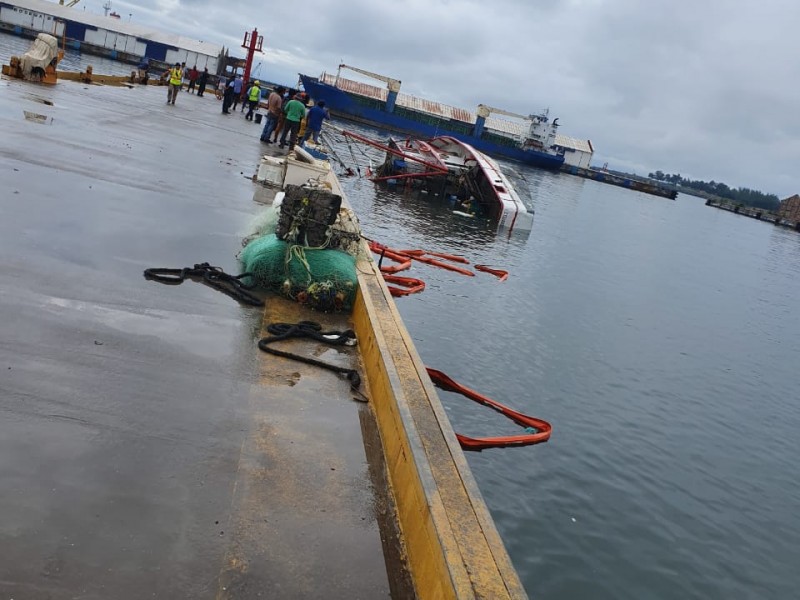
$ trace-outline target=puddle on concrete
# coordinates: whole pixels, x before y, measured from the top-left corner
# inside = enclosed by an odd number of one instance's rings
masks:
[[[25,119],[30,121],[37,122],[41,124],[45,124],[47,122],[48,116],[40,114],[29,111],[23,111],[24,113]]]

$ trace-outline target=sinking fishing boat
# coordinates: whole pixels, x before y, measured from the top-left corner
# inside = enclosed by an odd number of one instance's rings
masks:
[[[426,180],[427,187],[442,189],[453,205],[453,212],[466,217],[486,217],[497,220],[499,229],[510,231],[528,231],[532,230],[534,211],[526,207],[511,182],[502,171],[496,161],[468,144],[450,136],[439,136],[427,141],[412,139],[400,141],[390,138],[385,146],[386,160],[369,176],[374,182],[406,180],[417,181]]]

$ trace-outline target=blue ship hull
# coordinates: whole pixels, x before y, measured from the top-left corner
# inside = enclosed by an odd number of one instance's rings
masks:
[[[435,124],[428,123],[412,118],[416,115],[397,106],[392,113],[385,111],[385,103],[367,98],[362,98],[320,81],[316,78],[300,74],[304,90],[315,100],[324,100],[328,109],[336,115],[373,126],[424,138],[431,138],[444,135],[453,137],[470,145],[476,149],[492,156],[499,156],[543,168],[557,170],[564,164],[564,157],[560,155],[553,155],[533,150],[524,150],[518,147],[499,143],[456,130],[455,128],[471,128],[469,124],[438,119],[441,123]],[[427,115],[416,113],[421,120]]]

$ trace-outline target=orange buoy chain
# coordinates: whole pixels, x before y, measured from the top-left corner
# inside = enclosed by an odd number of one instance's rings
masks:
[[[464,256],[420,250],[399,250],[398,252],[411,256],[421,256],[426,255],[434,256],[454,262],[465,264],[469,264],[469,262]]]
[[[389,291],[393,297],[399,297],[421,292],[425,287],[424,281],[414,278],[398,276],[396,273],[410,268],[411,264],[411,258],[400,254],[377,242],[370,241],[369,246],[372,251],[381,255],[381,259],[387,258],[399,264],[385,266],[381,264],[380,269]]]
[[[408,256],[412,259],[434,266],[469,276],[475,276],[475,273],[467,269],[431,258],[427,255],[435,256],[456,262],[464,263],[468,264],[468,261],[462,257],[457,257],[453,255],[447,255],[439,253],[434,254],[423,250],[395,250],[395,252],[401,255]]]
[[[385,246],[371,240],[369,243],[370,250],[399,264],[390,266],[385,266],[381,265],[380,269],[382,273],[394,273],[405,270],[411,267],[412,262],[410,257],[401,255]]]
[[[457,382],[442,372],[431,368],[425,368],[434,384],[440,389],[457,393],[494,410],[525,428],[525,432],[517,435],[477,438],[456,434],[458,440],[463,450],[479,451],[491,448],[519,447],[542,443],[548,441],[551,435],[552,427],[549,422],[523,414],[489,398]]]
[[[474,264],[476,270],[489,273],[498,277],[501,282],[506,280],[509,274],[507,271],[498,269],[491,268],[485,265]]]
[[[387,282],[387,287],[393,297],[399,297],[421,292],[425,289],[425,284],[422,280],[414,278],[400,276],[387,273],[383,273],[383,278]],[[389,284],[397,284],[395,285],[388,285]]]
[[[469,264],[469,260],[462,256],[416,249],[407,249],[399,250],[391,248],[373,240],[369,240],[370,250],[381,256],[380,270],[387,283],[394,283],[402,287],[386,285],[393,297],[403,296],[423,291],[425,287],[424,281],[414,278],[393,275],[410,267],[413,260],[469,276],[475,276],[474,271],[449,263]],[[476,270],[489,273],[498,277],[500,281],[505,281],[508,277],[508,271],[492,268],[485,265],[475,265]],[[382,262],[383,258],[387,258],[397,264],[384,266]]]

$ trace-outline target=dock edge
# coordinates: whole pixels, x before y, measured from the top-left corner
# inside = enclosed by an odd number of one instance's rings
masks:
[[[375,263],[370,260],[359,262],[359,291],[353,313],[353,323],[358,337],[373,410],[377,421],[409,569],[418,598],[477,599],[525,599],[527,595],[513,566],[431,381]]]

